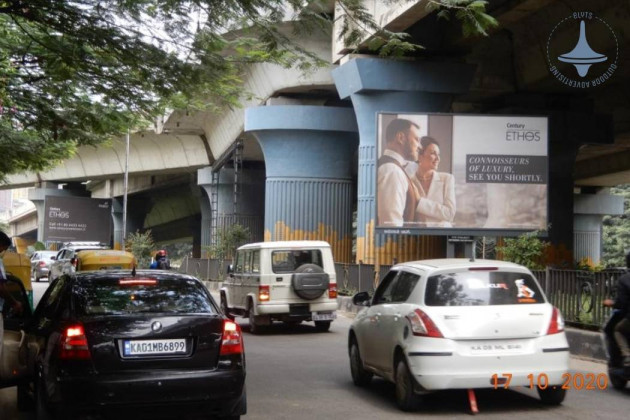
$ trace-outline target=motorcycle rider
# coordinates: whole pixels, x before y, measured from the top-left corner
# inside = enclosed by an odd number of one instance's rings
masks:
[[[616,310],[620,311],[620,316],[624,316],[616,325],[614,329],[614,337],[623,358],[624,373],[630,376],[630,345],[628,337],[630,337],[630,271],[618,278],[616,300],[606,299],[603,302],[604,306],[612,307]],[[626,256],[626,267],[630,269],[630,251]]]

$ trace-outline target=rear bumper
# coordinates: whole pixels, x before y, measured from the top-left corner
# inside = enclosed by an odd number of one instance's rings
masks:
[[[527,340],[518,354],[493,353],[487,354],[472,354],[464,349],[464,346],[469,349],[471,344],[452,343],[451,348],[432,349],[418,348],[406,350],[409,367],[417,382],[423,390],[475,388],[510,388],[518,386],[537,388],[538,384],[551,386],[563,384],[566,380],[564,376],[569,370],[569,346],[563,333],[555,336],[548,336]],[[494,382],[492,376],[496,374],[500,378],[510,378],[509,385]]]
[[[47,268],[36,268],[35,267],[34,272],[37,277],[44,277],[48,276],[49,272],[49,269]]]
[[[61,377],[57,380],[57,388],[58,392],[51,402],[54,405],[65,408],[72,407],[72,411],[85,412],[104,409],[121,410],[132,407],[141,407],[154,408],[176,406],[198,406],[210,413],[225,415],[235,415],[244,414],[246,404],[240,400],[244,397],[245,372],[237,370],[231,371],[201,371],[192,373],[179,371],[163,372],[144,372],[140,374],[104,375]]]
[[[291,312],[289,303],[283,304],[271,303],[273,304],[258,304],[257,308],[257,315],[263,315],[290,314]],[[337,310],[337,304],[336,300],[328,302],[314,303],[305,302],[305,301],[300,302],[296,302],[296,304],[309,304],[309,312],[331,312]]]

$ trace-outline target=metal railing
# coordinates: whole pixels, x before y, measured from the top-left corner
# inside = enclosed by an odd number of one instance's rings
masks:
[[[617,280],[626,271],[622,270],[605,270],[598,272],[594,272],[575,270],[563,270],[548,268],[544,270],[537,270],[533,272],[551,303],[559,309],[569,325],[591,329],[597,329],[602,326],[610,313],[610,308],[602,307],[602,301],[607,298],[614,298]],[[373,292],[377,286],[390,269],[391,265],[381,265],[377,271],[374,265],[366,264],[356,264],[336,263],[335,268],[339,294],[351,295],[360,291]],[[224,261],[222,269],[218,260],[206,259],[185,258],[180,267],[179,271],[195,276],[203,280],[220,281],[224,278],[230,260]]]

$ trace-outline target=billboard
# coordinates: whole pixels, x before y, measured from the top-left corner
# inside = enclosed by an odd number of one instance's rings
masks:
[[[525,231],[546,230],[548,217],[547,198],[548,174],[548,117],[501,115],[412,114],[378,113],[377,117],[376,190],[376,228],[379,233],[455,235],[461,234],[496,235],[515,235]]]
[[[44,241],[55,242],[80,241],[96,241],[108,244],[111,242],[112,228],[111,199],[96,199],[83,197],[55,196],[46,196],[45,201]]]

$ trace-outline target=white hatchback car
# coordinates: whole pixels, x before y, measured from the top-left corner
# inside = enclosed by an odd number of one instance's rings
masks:
[[[358,313],[350,328],[348,343],[351,373],[356,386],[366,386],[375,374],[395,383],[397,404],[405,411],[416,409],[421,401],[421,395],[430,391],[448,389],[503,388],[523,386],[537,389],[542,401],[551,404],[560,404],[566,395],[562,385],[569,370],[569,347],[564,331],[564,321],[559,311],[548,302],[535,278],[526,267],[504,261],[456,259],[443,259],[408,262],[394,266],[379,285],[371,299],[365,291],[353,296],[353,304],[366,307]]]

